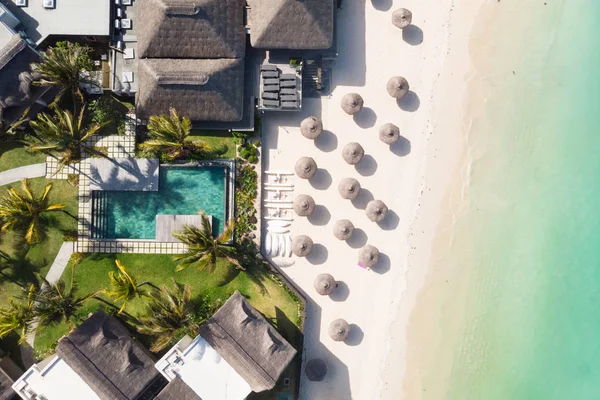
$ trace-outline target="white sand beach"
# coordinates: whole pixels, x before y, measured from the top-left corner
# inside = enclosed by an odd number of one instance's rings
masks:
[[[318,400],[400,398],[406,367],[406,331],[410,313],[427,272],[434,231],[440,218],[439,211],[453,171],[461,156],[461,114],[466,76],[469,70],[467,46],[470,28],[481,0],[473,0],[459,6],[452,0],[421,1],[413,0],[397,1],[387,0],[361,1],[344,0],[337,17],[338,58],[333,73],[333,93],[331,98],[305,99],[300,113],[266,113],[263,123],[263,171],[293,172],[296,161],[302,156],[314,157],[319,169],[310,181],[293,176],[294,195],[309,194],[318,206],[309,218],[295,216],[290,228],[292,235],[307,234],[316,243],[308,258],[273,258],[308,296],[304,359],[323,358],[329,367],[327,376],[323,382],[311,382],[303,375],[301,383],[301,399]],[[367,243],[376,246],[382,252],[378,263],[370,272],[357,266],[357,251]],[[405,76],[412,91],[398,103],[386,93],[386,80],[395,75]],[[332,296],[319,296],[313,288],[314,277],[323,272],[331,273],[340,284]],[[322,119],[324,131],[314,142],[300,135],[300,122],[310,114]],[[382,199],[391,210],[380,224],[367,220],[364,210],[368,200]],[[364,99],[364,108],[354,117],[345,114],[340,107],[341,98],[348,92],[358,92]],[[344,317],[351,325],[350,337],[344,342],[334,342],[327,333],[330,321]],[[345,177],[357,178],[363,188],[355,201],[341,199],[337,184]],[[359,142],[365,150],[365,157],[355,166],[345,163],[340,152],[348,142]],[[403,6],[413,12],[413,27],[403,32],[391,24],[392,11]],[[390,147],[378,139],[378,128],[389,121],[400,127],[401,140]],[[333,236],[333,224],[340,219],[350,219],[356,228],[351,239],[344,243]]]

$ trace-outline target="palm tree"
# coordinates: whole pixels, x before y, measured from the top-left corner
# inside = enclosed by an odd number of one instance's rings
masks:
[[[189,225],[185,225],[182,231],[174,231],[173,236],[189,246],[186,253],[174,257],[173,260],[180,262],[175,271],[180,271],[190,266],[194,266],[199,270],[207,268],[209,273],[213,272],[216,266],[217,259],[221,257],[225,258],[241,270],[246,270],[237,259],[236,250],[234,247],[226,244],[232,240],[234,229],[234,223],[233,218],[228,222],[223,232],[216,237],[213,237],[211,225],[208,216],[201,212],[201,228]]]
[[[123,301],[123,306],[119,309],[118,314],[121,314],[124,310],[128,302],[137,297],[148,297],[148,291],[144,288],[145,284],[157,290],[159,290],[155,285],[148,281],[138,284],[136,279],[128,272],[126,268],[119,260],[114,260],[119,271],[110,271],[109,274],[110,285],[111,289],[106,293],[116,301]]]
[[[93,65],[90,56],[91,49],[78,43],[64,42],[59,42],[55,47],[51,47],[42,53],[42,58],[41,62],[32,64],[32,73],[41,77],[35,84],[42,86],[59,86],[60,90],[56,98],[55,102],[61,99],[66,93],[70,93],[82,100],[83,100],[83,95],[80,88],[81,83],[97,85],[97,82],[82,75],[82,72],[93,70]]]
[[[165,285],[161,285],[159,289],[149,292],[149,297],[147,305],[147,311],[145,315],[139,318],[138,331],[142,334],[153,336],[155,338],[150,348],[151,351],[156,352],[160,351],[166,347],[183,333],[191,333],[195,335],[198,325],[195,320],[194,307],[192,300],[191,286],[187,284],[182,287],[173,279],[173,287],[170,288]]]
[[[35,120],[31,121],[30,125],[36,135],[27,136],[24,142],[31,153],[43,153],[51,155],[56,153],[60,153],[58,172],[66,165],[81,159],[82,154],[82,150],[95,155],[106,157],[104,154],[97,150],[92,146],[86,143],[86,140],[99,132],[101,125],[93,123],[86,126],[83,121],[84,117],[85,108],[82,108],[77,116],[70,112],[65,110],[55,109],[53,116],[45,113],[40,113]]]
[[[76,296],[77,286],[74,281],[74,272],[73,270],[70,287],[67,289],[65,282],[61,279],[55,283],[50,283],[43,278],[44,283],[38,293],[34,307],[34,314],[39,320],[39,326],[43,327],[63,322],[67,323],[70,329],[74,329],[73,319],[78,311],[84,303],[98,295],[102,290],[90,293],[83,296]]]
[[[32,332],[35,315],[34,310],[34,302],[36,291],[35,287],[32,285],[29,290],[25,303],[16,302],[12,299],[9,300],[9,306],[7,307],[0,308],[0,338],[4,338],[11,333],[17,333],[19,336],[19,344],[24,343],[28,335]]]
[[[61,211],[66,208],[66,204],[49,204],[48,195],[52,187],[52,183],[48,183],[40,197],[36,197],[31,190],[28,180],[24,178],[21,183],[21,194],[13,187],[8,189],[8,195],[0,201],[0,212],[1,230],[5,231],[19,229],[25,230],[25,240],[29,243],[35,243],[39,242],[43,215],[48,212]]]
[[[150,139],[141,144],[141,149],[156,153],[158,152],[163,153],[166,160],[173,160],[181,158],[185,158],[190,154],[202,158],[207,158],[216,151],[204,141],[196,140],[192,141],[187,139],[191,133],[192,124],[189,118],[185,117],[181,118],[174,108],[170,108],[169,115],[151,116],[147,126]]]

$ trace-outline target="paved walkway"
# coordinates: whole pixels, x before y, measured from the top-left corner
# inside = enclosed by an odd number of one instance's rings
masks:
[[[46,276],[46,280],[50,283],[54,283],[59,280],[64,270],[68,263],[73,252],[74,252],[75,242],[64,242],[61,247],[53,263]]]
[[[0,173],[0,186],[8,184],[22,180],[24,178],[29,178],[44,177],[46,174],[46,163],[41,163],[39,164],[34,164],[16,168],[1,172]]]

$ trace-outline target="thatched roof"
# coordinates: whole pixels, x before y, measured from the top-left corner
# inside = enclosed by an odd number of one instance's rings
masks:
[[[334,235],[340,240],[345,240],[349,239],[352,235],[355,228],[352,222],[346,219],[342,219],[335,222],[333,230],[334,230]]]
[[[9,41],[0,51],[0,121],[3,109],[10,107],[15,107],[24,105],[28,105],[33,102],[32,93],[32,87],[31,83],[33,79],[31,72],[31,64],[40,60],[40,56],[30,47],[26,43],[19,34],[15,34]]]
[[[203,400],[179,377],[177,377],[169,383],[157,396],[154,400]]]
[[[348,93],[343,96],[341,103],[341,106],[344,112],[349,115],[353,115],[359,112],[362,108],[364,104],[363,98],[357,93]]]
[[[253,47],[265,49],[329,49],[333,43],[334,11],[333,0],[248,0],[249,9],[248,16],[248,21],[250,28],[250,42]]]
[[[355,142],[351,142],[344,146],[342,151],[342,155],[345,161],[349,164],[353,165],[358,164],[364,155],[364,149],[359,143]]]
[[[322,121],[315,117],[311,116],[306,118],[302,121],[300,126],[301,130],[301,134],[305,137],[309,139],[315,139],[322,133],[323,129]]]
[[[386,144],[391,145],[399,140],[399,127],[391,123],[386,123],[379,128],[379,136],[380,140]]]
[[[323,274],[320,274],[316,277],[313,285],[316,291],[321,295],[330,295],[337,286],[337,284],[333,276],[324,272]]]
[[[327,366],[325,362],[321,359],[310,359],[306,364],[305,369],[305,373],[307,377],[310,381],[314,381],[318,382],[323,380],[327,373]]]
[[[359,250],[358,261],[367,267],[372,267],[378,262],[379,258],[379,250],[374,246],[367,244]]]
[[[412,12],[404,8],[399,8],[392,13],[392,24],[399,28],[403,29],[410,25],[412,21]]]
[[[295,163],[295,171],[298,176],[303,179],[309,179],[313,177],[317,171],[318,167],[314,159],[310,157],[302,157]]]
[[[244,68],[243,60],[235,59],[195,60],[171,59],[140,59],[138,68],[139,86],[136,98],[137,105],[136,110],[137,114],[140,118],[145,119],[152,115],[164,114],[170,107],[176,108],[180,115],[189,117],[193,121],[239,121],[243,118]]]
[[[0,369],[0,400],[11,400],[19,398],[15,392],[11,387],[14,382],[12,378],[8,376],[8,375],[4,370]]]
[[[341,341],[345,340],[348,336],[350,328],[348,323],[343,319],[337,319],[332,321],[329,327],[328,332],[331,338],[335,341]]]
[[[297,196],[293,203],[293,208],[295,212],[298,216],[310,216],[314,212],[315,206],[315,202],[313,198],[309,195],[302,194]]]
[[[243,8],[245,4],[245,0],[137,0],[138,4],[137,36],[139,58],[244,58],[246,36],[243,21]]]
[[[353,200],[357,197],[359,193],[361,188],[360,184],[357,179],[351,178],[343,178],[338,185],[338,190],[342,198],[349,200]]]
[[[311,253],[313,245],[314,245],[313,241],[309,236],[305,235],[298,235],[293,237],[292,242],[292,251],[296,256],[301,257],[305,257]]]
[[[394,98],[399,99],[403,98],[408,92],[410,88],[408,81],[404,77],[400,76],[394,76],[389,79],[386,85],[386,89],[389,95]]]
[[[154,365],[156,361],[149,351],[140,344],[132,339],[129,332],[119,321],[99,310],[66,337],[62,338],[59,342],[56,351],[57,355],[69,365],[92,389],[103,400],[132,400],[145,393],[149,386],[160,380],[164,379]]]
[[[265,319],[257,310],[253,308],[237,290],[225,303],[200,329],[200,336],[209,343],[238,374],[249,384],[253,391],[260,392],[274,387],[283,371],[295,356],[296,351]]]
[[[367,205],[365,211],[368,218],[369,219],[374,222],[379,222],[383,220],[388,212],[388,208],[383,201],[379,200],[371,200]]]

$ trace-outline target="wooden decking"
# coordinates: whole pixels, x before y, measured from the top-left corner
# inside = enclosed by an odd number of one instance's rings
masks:
[[[201,215],[156,215],[156,242],[179,242],[179,240],[172,236],[172,232],[174,231],[183,229],[183,225],[189,225],[201,227]],[[212,227],[212,217],[208,216],[210,221]]]

